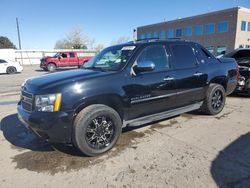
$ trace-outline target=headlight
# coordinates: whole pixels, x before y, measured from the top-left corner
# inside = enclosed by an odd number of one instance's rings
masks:
[[[61,94],[60,93],[58,94],[39,95],[36,95],[35,98],[35,107],[36,111],[51,112],[56,112],[60,110],[61,100]]]

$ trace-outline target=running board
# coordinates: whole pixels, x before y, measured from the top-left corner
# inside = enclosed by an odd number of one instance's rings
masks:
[[[200,108],[203,103],[204,102],[199,102],[192,105],[190,105],[183,107],[172,110],[167,111],[151,115],[145,116],[146,117],[141,117],[139,118],[126,121],[123,121],[123,128],[129,126],[138,126],[143,125],[148,123],[157,121],[165,119],[171,117],[188,112],[196,110]]]

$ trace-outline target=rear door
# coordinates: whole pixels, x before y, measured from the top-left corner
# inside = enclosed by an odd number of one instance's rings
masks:
[[[195,49],[192,45],[191,43],[171,43],[169,46],[172,56],[173,63],[175,71],[174,80],[175,78],[176,84],[176,88],[177,92],[176,99],[176,107],[186,106],[187,105],[203,100],[205,95],[204,93],[204,89],[206,85],[206,77],[207,77],[204,71],[198,64],[199,64],[196,54],[197,53]]]
[[[151,72],[139,73],[136,75],[131,75],[128,82],[129,84],[124,87],[125,92],[129,99],[131,105],[129,111],[129,115],[128,119],[132,119],[140,117],[157,113],[171,109],[175,104],[175,97],[176,93],[175,86],[175,82],[173,78],[174,74],[173,70],[171,68],[169,58],[169,54],[166,50],[165,46],[161,44],[151,44],[140,51],[135,61],[133,66],[142,61],[152,61],[155,65],[155,69]]]

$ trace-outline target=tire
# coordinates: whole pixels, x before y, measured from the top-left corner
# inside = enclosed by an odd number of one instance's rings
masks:
[[[8,67],[6,71],[8,75],[9,74],[15,74],[17,71],[15,67],[11,66],[12,67]]]
[[[47,66],[48,71],[50,72],[54,72],[56,69],[56,65],[53,63],[49,63]]]
[[[225,105],[226,97],[225,90],[223,86],[218,84],[210,84],[209,88],[208,88],[205,100],[200,110],[206,114],[211,115],[215,115],[221,112],[223,109]]]
[[[48,69],[46,68],[41,68],[45,71],[48,71]]]
[[[73,138],[73,142],[76,147],[84,154],[88,156],[96,156],[103,153],[108,151],[115,145],[118,140],[121,133],[122,127],[122,122],[120,117],[118,113],[113,109],[105,105],[97,104],[95,105],[91,105],[85,108],[79,113],[75,119],[74,123]]]

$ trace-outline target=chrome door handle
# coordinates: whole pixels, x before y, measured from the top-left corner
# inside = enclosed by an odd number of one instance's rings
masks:
[[[204,74],[202,73],[198,72],[193,75],[195,76],[200,76]]]
[[[175,79],[172,77],[166,77],[162,80],[167,81],[171,81]]]

